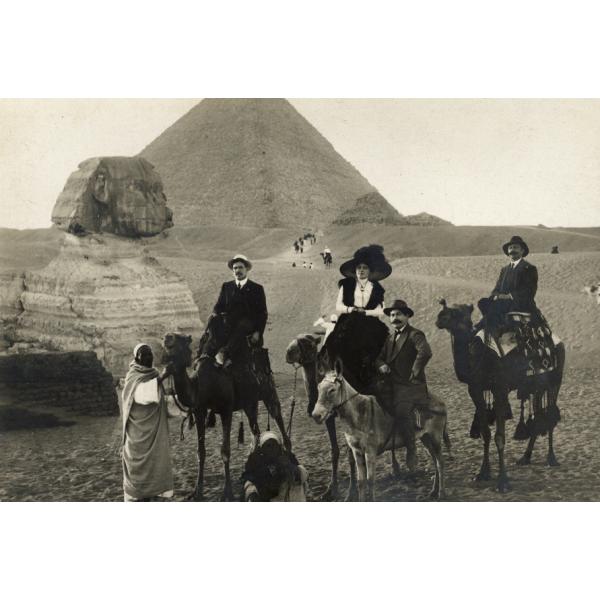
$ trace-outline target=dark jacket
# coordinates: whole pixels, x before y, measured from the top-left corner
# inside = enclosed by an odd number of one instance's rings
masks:
[[[242,318],[247,318],[252,322],[256,330],[262,335],[265,329],[268,316],[264,289],[261,285],[250,280],[239,290],[235,281],[230,281],[223,283],[218,300],[214,307],[213,312],[218,313],[225,313],[234,323],[238,321]]]
[[[537,289],[538,274],[535,266],[522,259],[518,265],[514,268],[509,264],[502,268],[498,280],[494,289],[491,294],[492,297],[497,294],[511,294],[514,299],[497,301],[493,304],[501,303],[502,312],[506,312],[515,311],[532,313],[538,311],[534,300]]]
[[[424,368],[433,354],[423,332],[407,324],[394,345],[395,330],[390,333],[387,338],[376,362],[378,368],[386,363],[391,368],[391,377],[394,384],[407,385],[411,380],[426,383]]]

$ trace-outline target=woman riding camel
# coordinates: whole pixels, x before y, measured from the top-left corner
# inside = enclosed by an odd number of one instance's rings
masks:
[[[378,245],[370,245],[357,249],[352,259],[341,264],[340,271],[344,278],[338,282],[339,290],[336,303],[336,310],[339,314],[338,322],[332,334],[328,337],[326,346],[329,359],[341,358],[345,366],[344,370],[354,381],[358,390],[364,391],[372,381],[376,372],[374,364],[388,333],[387,328],[377,317],[384,316],[384,289],[379,282],[389,276],[393,270],[383,254],[383,247]]]

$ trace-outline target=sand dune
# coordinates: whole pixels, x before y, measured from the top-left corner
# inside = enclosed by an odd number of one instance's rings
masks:
[[[432,388],[446,399],[456,460],[447,465],[447,483],[450,500],[600,500],[600,457],[595,447],[595,434],[600,423],[600,379],[596,360],[600,351],[599,306],[580,292],[583,284],[597,279],[600,272],[600,252],[581,249],[577,252],[532,253],[529,260],[538,267],[540,278],[537,302],[556,332],[566,342],[567,372],[559,401],[563,418],[556,431],[556,450],[561,466],[553,469],[544,466],[546,439],[540,439],[532,466],[519,468],[512,465],[523,450],[523,443],[508,439],[507,453],[514,491],[499,497],[492,484],[473,484],[470,477],[477,471],[481,457],[480,443],[467,437],[472,411],[466,388],[456,382],[452,373],[449,336],[434,327],[440,295],[450,302],[473,302],[490,291],[505,258],[498,254],[485,256],[399,256],[393,260],[393,275],[384,282],[388,302],[400,296],[415,309],[413,324],[426,332],[435,354],[428,370]],[[284,361],[284,348],[297,333],[309,331],[319,315],[332,313],[337,289],[339,259],[334,244],[335,268],[325,271],[319,259],[320,242],[300,257],[287,246],[291,231],[236,230],[226,237],[225,231],[215,229],[210,238],[195,239],[195,232],[174,230],[154,247],[155,254],[168,267],[180,273],[189,284],[204,320],[213,306],[221,283],[229,277],[224,263],[231,252],[239,249],[256,259],[252,276],[266,287],[270,315],[266,336],[287,421],[292,383],[292,370]],[[9,431],[0,434],[0,451],[4,459],[0,475],[0,500],[121,500],[121,466],[114,452],[115,433],[121,427],[117,418],[78,417],[75,426]],[[292,428],[296,454],[309,470],[314,495],[324,491],[329,475],[329,449],[325,431],[305,415],[306,400],[301,391]],[[391,475],[388,456],[379,460],[376,492],[379,500],[423,500],[428,490],[431,474],[425,452],[418,450],[422,472],[416,484],[396,481]],[[195,435],[188,435],[183,443],[178,440],[178,419],[170,421],[178,500],[192,487],[195,474]],[[222,483],[219,453],[220,429],[208,434],[207,495],[210,500],[218,499]],[[355,232],[340,229],[334,233],[349,255],[358,238]],[[247,449],[234,447],[232,465],[234,477],[239,476]],[[292,261],[313,260],[315,269],[291,268]],[[586,236],[572,235],[586,244],[596,244],[594,232],[586,231]],[[39,253],[35,252],[15,262],[39,261]],[[383,233],[391,257],[401,247],[388,244],[387,232]],[[372,237],[364,231],[359,239],[373,241]],[[508,427],[510,437],[514,429],[514,421]],[[266,422],[263,410],[261,420],[263,429]]]

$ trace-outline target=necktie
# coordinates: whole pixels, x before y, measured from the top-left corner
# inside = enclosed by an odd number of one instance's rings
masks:
[[[240,282],[237,283],[238,290],[241,290],[241,286],[242,287]]]

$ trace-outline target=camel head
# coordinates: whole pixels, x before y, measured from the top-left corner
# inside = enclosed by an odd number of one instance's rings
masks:
[[[164,351],[163,360],[175,369],[191,367],[192,362],[192,353],[191,346],[192,338],[191,336],[178,333],[167,333],[164,338],[162,346]]]
[[[300,334],[289,344],[286,350],[286,362],[289,364],[295,364],[304,365],[316,362],[318,350],[318,346],[321,341],[321,336],[314,334]]]
[[[459,304],[448,306],[446,300],[442,298],[438,301],[442,305],[442,309],[436,319],[436,326],[440,329],[445,329],[451,331],[462,328],[470,330],[472,327],[472,321],[471,317],[473,310],[473,304]]]
[[[343,369],[341,360],[337,359],[334,365],[334,369],[327,372],[321,381],[318,386],[318,399],[311,415],[317,423],[321,424],[333,415],[338,407],[344,402],[343,398],[345,382],[342,375]]]

